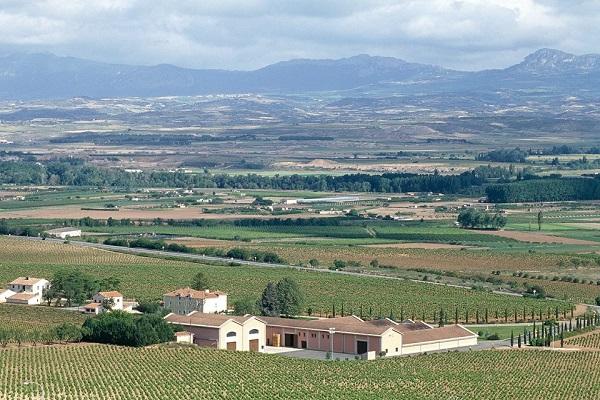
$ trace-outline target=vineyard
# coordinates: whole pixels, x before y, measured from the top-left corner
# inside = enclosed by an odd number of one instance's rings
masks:
[[[48,307],[13,305],[0,304],[0,328],[9,329],[17,329],[25,333],[46,331],[56,326],[66,322],[81,325],[86,318],[81,313],[53,308]]]
[[[338,314],[342,312],[376,316],[408,316],[434,321],[441,310],[450,320],[454,320],[457,313],[460,321],[476,322],[477,315],[482,319],[486,313],[491,320],[497,315],[503,320],[519,320],[533,312],[554,313],[557,306],[561,315],[571,311],[571,305],[567,303],[516,297],[447,286],[388,279],[303,271],[281,268],[264,268],[244,266],[208,266],[195,263],[136,256],[86,248],[65,244],[2,238],[0,249],[0,284],[4,285],[17,275],[51,277],[54,271],[65,268],[80,270],[96,278],[117,277],[121,283],[121,291],[127,298],[148,299],[158,299],[165,293],[175,288],[189,285],[194,274],[202,270],[209,279],[211,287],[228,292],[230,304],[242,298],[257,299],[268,282],[275,282],[286,276],[296,280],[306,295],[306,312],[309,307],[314,315],[331,315],[334,306]]]
[[[47,400],[118,399],[122,400],[193,399],[485,399],[595,399],[600,389],[600,352],[496,351],[433,354],[424,356],[373,361],[325,361],[303,360],[254,353],[232,352],[185,347],[164,346],[139,349],[94,345],[75,345],[58,347],[16,348],[0,350],[0,399],[29,399],[40,395],[42,386]],[[33,381],[37,385],[23,385]]]
[[[596,331],[593,331],[588,333],[566,339],[564,344],[569,347],[577,347],[589,349],[600,349],[600,332]]]

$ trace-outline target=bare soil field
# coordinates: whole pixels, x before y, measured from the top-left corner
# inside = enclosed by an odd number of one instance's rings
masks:
[[[400,172],[423,173],[432,173],[435,169],[442,173],[448,173],[455,174],[463,172],[469,169],[468,167],[450,167],[446,164],[442,163],[427,163],[421,162],[417,163],[411,162],[387,163],[342,163],[325,159],[315,159],[308,162],[296,162],[288,161],[275,163],[274,166],[279,168],[300,169],[340,170],[345,171],[374,172]]]
[[[562,237],[532,232],[510,231],[489,231],[482,230],[477,233],[499,236],[525,242],[542,243],[556,243],[561,244],[584,245],[598,245],[598,242]]]
[[[42,219],[68,219],[89,217],[96,219],[107,219],[111,217],[115,219],[122,219],[147,220],[156,218],[181,220],[190,219],[232,219],[255,218],[269,219],[270,218],[308,218],[317,216],[313,213],[309,213],[281,215],[241,214],[211,213],[203,213],[201,209],[192,207],[184,208],[123,208],[116,210],[84,210],[79,206],[63,206],[59,207],[41,207],[33,209],[27,209],[4,211],[0,212],[0,218],[13,219],[25,218]]]
[[[388,243],[386,244],[379,244],[365,245],[365,247],[378,248],[389,248],[412,249],[453,249],[470,248],[470,246],[465,246],[448,244],[436,243]]]

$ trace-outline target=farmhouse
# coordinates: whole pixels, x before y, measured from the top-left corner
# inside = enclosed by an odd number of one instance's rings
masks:
[[[163,298],[165,308],[176,314],[185,315],[195,311],[202,313],[218,313],[227,311],[227,294],[223,292],[206,290],[202,291],[195,290],[188,287],[188,288],[179,289],[165,294]]]
[[[34,305],[41,303],[44,290],[48,288],[51,284],[46,279],[29,277],[19,277],[7,285],[7,290],[3,291],[0,297],[0,303],[3,296],[7,303]],[[12,296],[9,292],[13,292]]]
[[[187,315],[169,314],[164,319],[169,323],[184,327],[186,331],[193,335],[193,343],[200,346],[231,350],[263,352],[265,347],[266,325],[262,320],[256,317],[248,315],[244,316],[229,316],[218,314],[208,314],[195,311]]]
[[[369,352],[391,356],[408,354],[470,346],[477,344],[477,335],[458,324],[435,328],[423,322],[416,322],[409,320],[400,323],[387,319],[366,321],[356,316],[349,316],[328,319],[304,320],[270,317],[260,317],[267,325],[267,334],[266,341],[269,345],[353,354],[363,354]]]
[[[132,312],[137,303],[135,302],[128,302],[124,301],[123,296],[119,291],[100,291],[94,295],[92,299],[93,301],[83,306],[83,312],[90,314],[98,314],[102,312],[113,310],[121,310],[127,312]]]
[[[71,227],[66,227],[62,228],[52,229],[44,232],[51,236],[62,239],[67,239],[73,237],[81,237],[82,231],[81,233],[81,229],[79,229]]]
[[[409,320],[400,323],[387,319],[366,321],[356,316],[309,320],[272,317],[254,317],[249,315],[238,317],[193,312],[188,315],[169,314],[165,319],[170,323],[182,326],[188,331],[194,334],[194,343],[201,346],[213,347],[221,349],[262,351],[263,346],[286,347],[336,353],[361,354],[369,353],[390,356],[395,356],[472,346],[477,344],[477,335],[460,325],[452,325],[436,328],[423,322],[416,322]]]

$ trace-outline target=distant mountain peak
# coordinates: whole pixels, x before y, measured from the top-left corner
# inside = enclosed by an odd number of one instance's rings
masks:
[[[519,64],[515,65],[512,69],[526,72],[539,73],[580,72],[586,72],[592,69],[600,68],[600,55],[592,54],[579,56],[555,49],[546,48],[542,48],[530,54]]]

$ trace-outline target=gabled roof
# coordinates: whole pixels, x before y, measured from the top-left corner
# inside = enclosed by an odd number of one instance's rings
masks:
[[[448,325],[443,327],[427,329],[428,330],[417,330],[403,333],[403,345],[410,344],[414,344],[431,342],[443,340],[448,340],[460,338],[464,338],[478,336],[474,333],[460,325]]]
[[[120,292],[116,291],[101,291],[96,294],[103,296],[101,297],[108,298],[123,297],[123,296]]]
[[[41,281],[45,281],[48,282],[46,280],[42,278],[26,277],[19,277],[17,278],[8,284],[21,285],[34,285]]]
[[[36,293],[22,292],[15,294],[7,298],[7,300],[28,300],[32,298],[34,298],[38,296]]]
[[[230,321],[243,325],[247,321],[256,317],[250,315],[242,316],[231,316],[219,314],[211,314],[205,313],[193,312],[187,315],[169,314],[165,317],[166,322],[182,325],[186,325],[212,327],[218,328],[219,327]]]
[[[380,336],[391,329],[399,333],[393,325],[386,323],[371,323],[372,321],[365,321],[355,316],[340,317],[336,318],[320,319],[307,320],[303,319],[295,319],[275,317],[257,317],[270,326],[287,327],[285,328],[325,331],[332,329],[337,333],[346,333],[375,336]]]
[[[200,291],[192,289],[188,287],[187,288],[177,289],[164,295],[166,297],[187,297],[197,299],[216,298],[223,295],[226,295],[226,293],[219,291]]]

